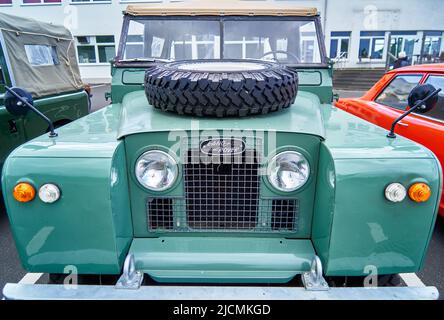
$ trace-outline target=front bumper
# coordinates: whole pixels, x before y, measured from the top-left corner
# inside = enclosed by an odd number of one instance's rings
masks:
[[[130,253],[125,260],[123,272],[115,286],[89,285],[15,284],[8,283],[3,290],[4,299],[25,300],[60,300],[75,299],[80,300],[84,299],[101,300],[414,300],[431,300],[438,299],[439,295],[438,290],[434,287],[348,287],[330,288],[322,275],[322,265],[320,260],[316,255],[311,264],[310,271],[302,273],[302,282],[305,287],[271,287],[247,286],[142,286],[144,273],[137,270],[134,255]]]
[[[439,298],[438,290],[434,287],[385,287],[333,288],[323,291],[311,291],[301,287],[262,287],[208,286],[142,286],[137,289],[117,289],[113,286],[83,285],[74,286],[35,284],[14,284],[8,283],[3,290],[3,296],[7,299],[30,300],[57,300],[80,299],[107,300],[434,300]]]

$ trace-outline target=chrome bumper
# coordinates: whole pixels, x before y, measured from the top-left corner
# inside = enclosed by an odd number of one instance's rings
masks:
[[[73,286],[41,284],[14,284],[8,283],[3,290],[3,295],[6,299],[29,300],[57,300],[80,299],[105,300],[431,300],[438,299],[439,295],[438,290],[434,287],[389,287],[331,288],[327,290],[313,291],[300,287],[245,287],[223,286],[142,286],[137,289],[119,289],[114,286],[83,285]]]

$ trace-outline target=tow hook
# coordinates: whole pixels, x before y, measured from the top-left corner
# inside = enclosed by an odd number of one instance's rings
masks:
[[[144,274],[140,271],[137,271],[135,267],[135,260],[133,254],[128,254],[126,258],[124,263],[123,272],[121,276],[118,280],[115,286],[116,289],[139,289],[142,283]]]
[[[323,274],[321,261],[318,256],[314,256],[311,265],[311,270],[302,274],[302,281],[304,285],[306,290],[313,291],[326,291],[330,289],[326,281],[321,274]]]

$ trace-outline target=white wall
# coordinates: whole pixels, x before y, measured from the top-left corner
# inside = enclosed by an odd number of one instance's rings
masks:
[[[328,12],[327,16],[325,29],[327,53],[329,52],[330,46],[330,35],[331,31],[352,31],[351,39],[350,57],[348,66],[355,67],[362,67],[366,64],[359,64],[358,58],[360,31],[418,31],[417,38],[422,39],[422,30],[433,31],[431,30],[444,31],[444,20],[441,15],[444,11],[444,1],[440,0],[406,0],[400,1],[378,0],[359,0],[355,1],[345,0],[327,0],[327,8]],[[420,41],[415,45],[415,53],[419,53],[421,44]],[[385,66],[385,62],[380,63],[374,63],[370,66],[377,67]],[[388,47],[386,44],[383,56],[385,56]],[[440,45],[443,47],[443,40]]]
[[[352,31],[352,39],[347,66],[356,67],[362,67],[358,60],[359,43],[360,31],[378,30],[382,31],[393,30],[439,30],[444,31],[444,20],[442,16],[444,9],[444,0],[406,0],[400,1],[378,0],[263,0],[261,1],[274,1],[308,7],[317,7],[321,15],[321,22],[325,23],[324,30],[327,52],[329,52],[331,31]],[[67,26],[72,32],[74,36],[114,35],[117,49],[122,21],[122,12],[128,4],[133,2],[121,0],[111,0],[105,3],[72,3],[68,0],[62,0],[62,4],[40,5],[24,5],[21,0],[13,0],[12,6],[0,6],[0,11],[21,16],[29,17],[44,21]],[[86,82],[97,82],[110,81],[110,69],[109,64],[96,63],[98,64],[84,64],[80,67],[82,76]],[[171,0],[148,0],[143,2],[168,2]],[[371,67],[385,65],[381,63],[371,63]],[[224,1],[222,0],[207,0],[211,1]]]

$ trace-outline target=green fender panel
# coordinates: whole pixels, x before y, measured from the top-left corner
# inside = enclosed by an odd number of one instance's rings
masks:
[[[26,270],[36,272],[62,273],[67,265],[74,265],[79,273],[117,274],[121,272],[121,267],[132,238],[126,169],[123,143],[119,144],[112,158],[44,158],[10,157],[5,164],[3,184],[5,195],[10,192],[15,184],[22,181],[31,182],[37,190],[43,183],[56,183],[62,191],[61,199],[52,204],[45,204],[37,197],[29,203],[20,203],[9,197],[5,197],[13,232],[21,260]]]
[[[323,227],[331,224],[331,232],[327,250],[324,242],[321,247],[328,253],[321,255],[325,263],[325,270],[327,275],[360,275],[368,273],[372,266],[376,266],[379,274],[415,272],[421,268],[436,218],[441,190],[441,169],[436,159],[403,159],[402,167],[396,159],[346,159],[336,160],[334,164],[336,175],[335,180],[336,188],[332,215],[324,215],[324,220],[318,222]],[[416,203],[408,198],[399,203],[392,203],[385,199],[384,194],[385,187],[392,182],[399,182],[407,188],[415,182],[425,182],[431,187],[433,195],[426,203]]]

